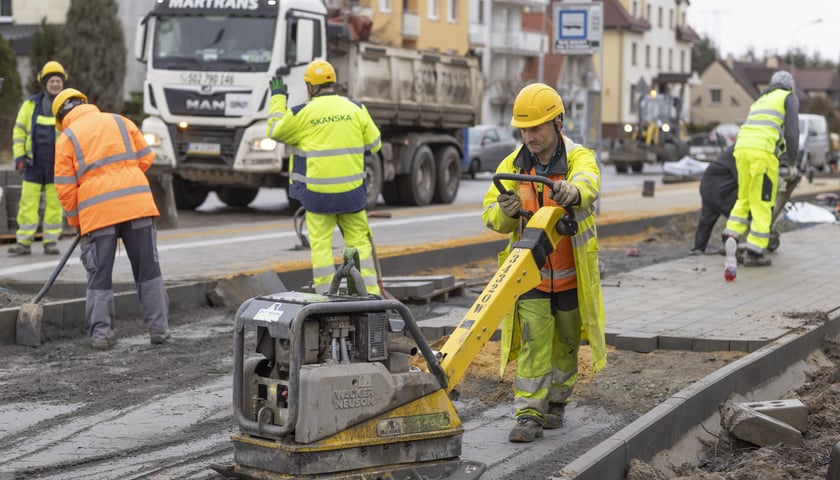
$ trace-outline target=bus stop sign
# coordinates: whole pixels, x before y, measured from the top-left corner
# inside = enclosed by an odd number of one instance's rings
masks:
[[[554,33],[553,53],[569,55],[590,55],[600,50],[603,37],[603,2],[569,3],[565,2],[555,3],[553,12],[554,24],[556,29]]]

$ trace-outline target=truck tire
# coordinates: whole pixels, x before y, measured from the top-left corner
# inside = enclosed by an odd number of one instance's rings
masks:
[[[365,164],[365,185],[367,196],[366,210],[370,210],[375,209],[379,195],[382,191],[383,183],[383,170],[380,156],[376,153],[366,157]]]
[[[186,180],[176,174],[172,178],[173,190],[175,199],[176,207],[183,210],[194,210],[202,204],[206,199],[209,193],[209,189],[199,184]]]
[[[630,165],[633,172],[638,173],[642,173],[644,164],[641,162],[636,162]]]
[[[460,163],[461,157],[456,148],[449,146],[436,150],[436,178],[433,202],[443,204],[451,204],[457,196],[461,174],[461,168]]]
[[[435,193],[436,175],[436,166],[434,156],[431,149],[427,145],[422,145],[415,151],[409,173],[397,176],[397,186],[400,191],[400,196],[404,205],[411,206],[424,206],[430,204]]]
[[[629,172],[628,171],[628,165],[624,163],[616,163],[615,166],[616,172],[620,174]]]
[[[245,188],[223,187],[216,192],[220,200],[230,207],[245,207],[255,199],[259,191],[259,188]]]

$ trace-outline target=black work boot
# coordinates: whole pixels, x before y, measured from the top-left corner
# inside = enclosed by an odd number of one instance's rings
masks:
[[[27,255],[31,254],[31,249],[29,245],[25,245],[20,243],[16,243],[16,244],[8,248],[8,253],[12,256]]]
[[[526,443],[534,441],[535,439],[543,436],[542,422],[534,417],[528,416],[521,416],[516,419],[516,424],[509,434],[509,441],[517,443]]]
[[[549,402],[547,412],[544,419],[543,428],[547,430],[561,428],[564,424],[564,415],[566,403],[562,402]]]
[[[757,254],[751,251],[747,251],[743,262],[744,266],[770,266],[772,262],[770,258],[766,257],[763,253],[761,254]]]

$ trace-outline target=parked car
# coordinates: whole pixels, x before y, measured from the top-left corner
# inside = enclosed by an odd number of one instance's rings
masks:
[[[733,145],[735,141],[740,128],[737,124],[725,123],[723,124],[719,124],[712,129],[709,135],[711,140],[725,149]]]
[[[466,151],[461,163],[462,173],[474,178],[477,172],[494,172],[500,162],[520,144],[509,128],[492,125],[479,125],[466,129]]]
[[[826,119],[823,115],[811,114],[799,114],[799,124],[800,136],[799,138],[800,168],[803,173],[809,174],[809,181],[813,173],[811,169],[824,170],[829,164],[831,159],[829,134]]]

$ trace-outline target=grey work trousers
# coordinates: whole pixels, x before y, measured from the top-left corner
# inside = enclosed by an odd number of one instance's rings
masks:
[[[156,230],[152,218],[142,218],[103,228],[84,235],[81,247],[81,261],[87,273],[86,315],[89,325],[89,338],[97,342],[106,339],[112,325],[115,313],[112,275],[118,240],[122,239],[132,270],[146,325],[151,334],[166,332],[168,325],[168,299],[161,272],[156,244]]]

